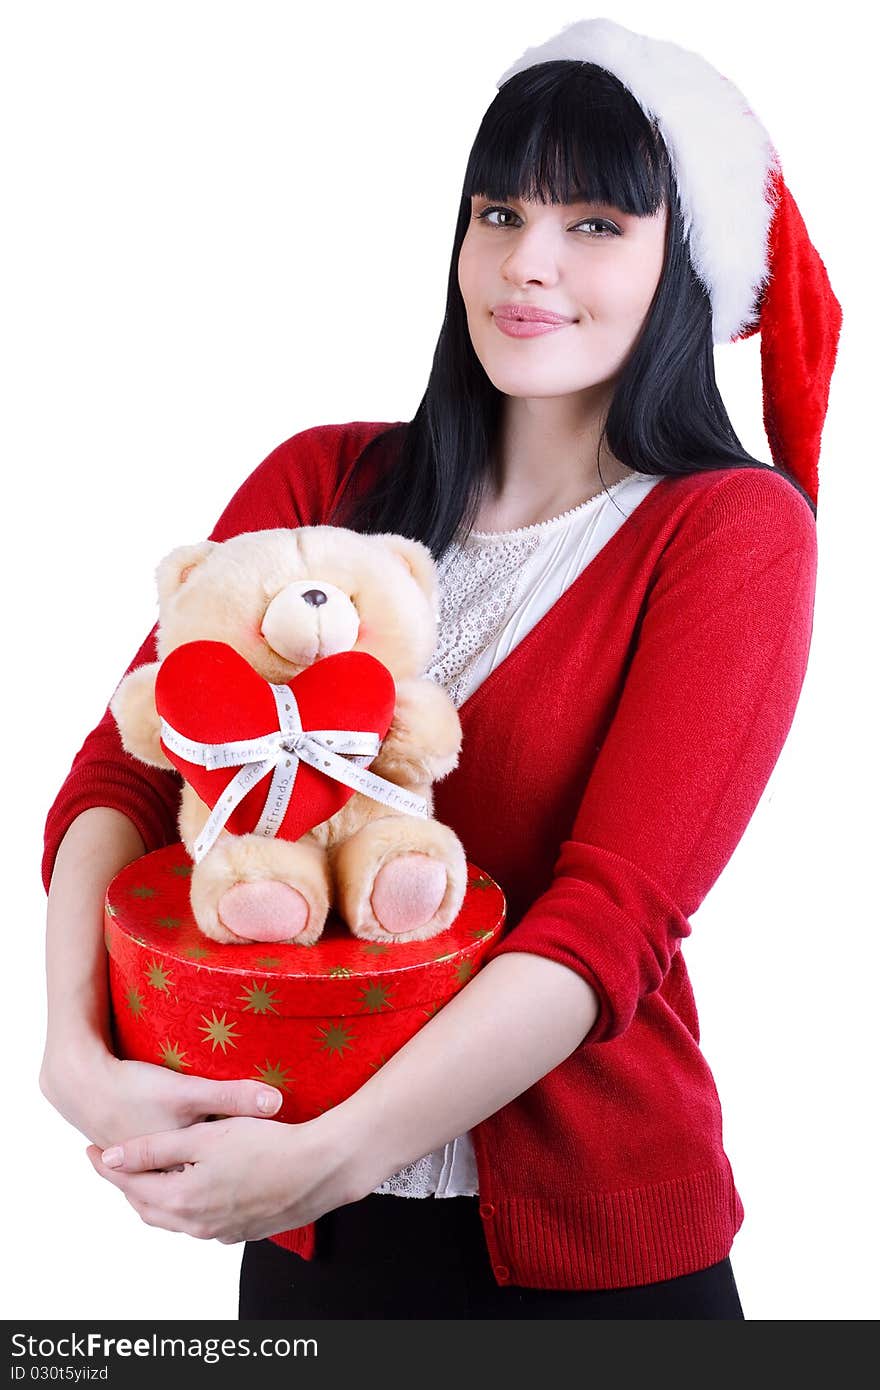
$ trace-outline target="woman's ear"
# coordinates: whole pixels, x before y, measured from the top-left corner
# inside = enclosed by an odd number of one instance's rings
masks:
[[[193,570],[199,566],[220,543],[207,540],[197,544],[178,547],[163,558],[156,569],[155,574],[157,588],[160,604],[166,603],[184,584]]]

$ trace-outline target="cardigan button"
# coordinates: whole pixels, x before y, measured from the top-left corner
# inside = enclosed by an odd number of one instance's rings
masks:
[[[510,1272],[508,1267],[501,1264],[493,1265],[493,1270],[497,1280],[501,1283],[509,1282],[510,1278]]]
[[[484,1219],[488,1219],[494,1216],[496,1209],[494,1205],[490,1203],[484,1203],[479,1206],[479,1214]]]

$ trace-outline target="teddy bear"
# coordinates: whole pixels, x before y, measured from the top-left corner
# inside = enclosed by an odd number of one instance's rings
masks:
[[[461,909],[467,885],[467,858],[455,831],[433,818],[432,784],[456,768],[463,738],[458,712],[446,690],[423,674],[435,648],[439,613],[437,568],[430,550],[420,542],[392,533],[365,535],[343,527],[320,526],[247,532],[222,542],[208,540],[172,550],[154,572],[158,594],[157,662],[136,668],[122,679],[109,704],[126,751],[154,767],[173,768],[162,741],[163,723],[157,708],[157,677],[171,654],[212,650],[218,642],[244,660],[262,681],[281,688],[310,667],[317,672],[323,659],[344,652],[364,652],[384,666],[393,702],[391,721],[374,757],[350,760],[419,800],[426,814],[408,814],[356,789],[331,816],[294,839],[263,833],[234,834],[224,827],[200,859],[194,850],[212,809],[184,779],[178,818],[179,835],[193,861],[189,896],[195,921],[205,935],[221,943],[290,942],[310,946],[321,937],[331,906],[357,938],[382,943],[426,940],[451,925]]]

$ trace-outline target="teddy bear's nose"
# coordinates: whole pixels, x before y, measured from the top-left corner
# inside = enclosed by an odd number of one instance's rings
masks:
[[[323,657],[352,649],[358,640],[359,626],[359,613],[348,594],[328,580],[308,575],[285,585],[272,599],[264,613],[260,628],[261,634],[272,649],[284,659],[300,666],[310,665]]]

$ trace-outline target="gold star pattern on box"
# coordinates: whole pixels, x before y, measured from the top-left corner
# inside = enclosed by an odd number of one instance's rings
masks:
[[[162,1063],[173,1070],[180,1071],[191,1064],[185,1060],[186,1054],[175,1041],[174,1044],[167,1036],[160,1045],[159,1053]]]
[[[495,886],[493,880],[489,877],[481,876],[479,877],[469,876],[467,880],[468,889],[484,890]]]
[[[277,998],[277,993],[271,990],[265,985],[259,985],[253,980],[250,987],[245,989],[239,998],[244,1000],[244,1012],[249,1011],[259,1015],[270,1013],[278,1014],[278,1009],[274,1006]]]
[[[144,1007],[144,1000],[139,990],[132,986],[127,992],[126,997],[126,1004],[134,1017],[138,1017],[142,1014]]]
[[[377,1012],[384,1008],[389,1009],[394,1008],[389,998],[389,986],[373,981],[362,990],[358,1001],[366,1012],[372,1013]]]
[[[154,958],[149,963],[145,972],[149,984],[154,988],[167,993],[169,992],[169,986],[171,979],[171,971],[162,967]]]
[[[290,1077],[289,1070],[283,1067],[281,1062],[271,1063],[267,1058],[263,1066],[257,1066],[255,1078],[267,1085],[275,1087],[285,1092],[289,1091],[292,1078]]]
[[[342,1056],[346,1050],[353,1050],[355,1035],[341,1022],[333,1022],[323,1027],[319,1027],[318,1034],[321,1039],[321,1050],[331,1055]]]
[[[206,1015],[202,1014],[203,1023],[199,1030],[205,1033],[204,1042],[211,1042],[213,1052],[219,1046],[225,1054],[228,1046],[235,1047],[238,1034],[235,1030],[235,1023],[227,1023],[226,1012],[224,1011],[218,1020],[216,1013],[213,1009],[209,1020]]]

